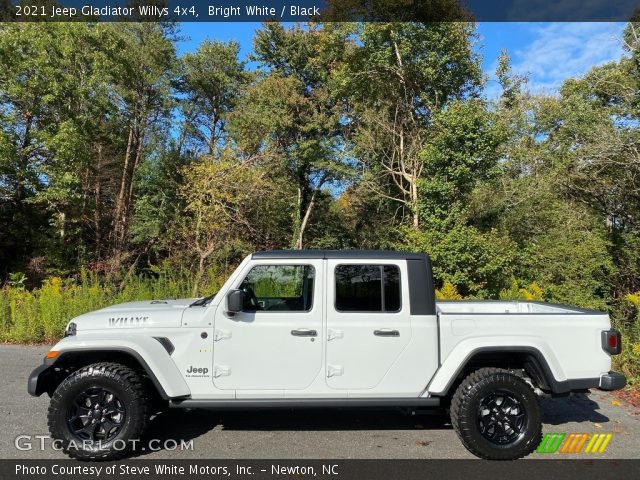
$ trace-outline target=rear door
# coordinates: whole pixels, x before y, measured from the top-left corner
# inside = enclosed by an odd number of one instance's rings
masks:
[[[364,390],[374,388],[384,377],[409,343],[412,335],[406,261],[347,260],[329,259],[327,265],[327,306],[326,373],[328,387],[335,389]]]
[[[301,390],[309,386],[322,370],[323,284],[316,281],[316,277],[321,278],[322,259],[293,261],[262,261],[249,264],[238,278],[238,284],[232,287],[244,290],[244,310],[233,315],[226,312],[226,301],[222,302],[216,312],[214,338],[214,355],[213,380],[216,387],[221,389],[248,390]]]

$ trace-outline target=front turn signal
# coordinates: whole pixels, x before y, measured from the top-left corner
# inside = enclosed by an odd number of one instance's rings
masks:
[[[53,359],[57,357],[58,356],[60,352],[55,350],[51,350],[46,354],[45,358],[49,359]]]

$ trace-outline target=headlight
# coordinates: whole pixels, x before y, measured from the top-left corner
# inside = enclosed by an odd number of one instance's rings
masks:
[[[69,323],[66,330],[65,329],[64,337],[72,336],[76,335],[76,332],[77,326],[74,322],[70,322],[72,323]]]

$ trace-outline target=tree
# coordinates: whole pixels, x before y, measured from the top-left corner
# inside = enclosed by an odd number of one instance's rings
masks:
[[[185,206],[178,230],[184,248],[197,254],[197,271],[193,291],[195,297],[208,260],[215,254],[220,255],[246,254],[260,245],[264,234],[262,219],[276,211],[278,198],[282,193],[277,182],[271,182],[265,169],[253,166],[247,162],[238,162],[224,155],[220,161],[205,157],[202,161],[196,162],[183,169],[185,184],[180,187],[179,194]]]
[[[603,308],[610,297],[610,283],[616,269],[609,256],[610,245],[604,223],[589,206],[577,200],[567,188],[571,170],[575,168],[575,155],[583,143],[576,140],[588,132],[598,128],[599,121],[591,108],[560,98],[529,95],[524,88],[526,80],[520,78],[512,79],[507,57],[503,56],[500,63],[498,75],[505,90],[496,103],[499,130],[504,133],[505,142],[502,147],[498,173],[481,182],[471,195],[467,215],[475,225],[484,229],[491,228],[512,242],[514,259],[511,271],[515,287],[504,290],[518,291],[518,285],[539,284],[544,299],[588,306],[594,308]],[[572,81],[568,81],[561,91],[566,92]]]
[[[319,25],[295,26],[288,30],[277,23],[268,23],[256,34],[255,43],[256,58],[266,70],[241,101],[231,117],[233,133],[238,145],[245,154],[271,166],[275,172],[280,172],[297,185],[297,195],[293,202],[295,206],[291,246],[302,249],[305,244],[304,237],[319,194],[324,187],[342,179],[350,170],[344,162],[341,139],[343,127],[341,105],[332,97],[328,84],[328,77],[332,68],[332,45],[326,32]]]
[[[121,104],[119,114],[126,125],[127,135],[118,190],[113,211],[113,225],[111,241],[113,256],[113,262],[116,268],[120,265],[125,246],[134,196],[134,175],[143,155],[146,141],[152,129],[168,112],[170,105],[170,97],[169,92],[175,60],[175,48],[171,40],[173,26],[169,24],[144,22],[146,23],[120,23],[115,26],[121,48],[116,59],[116,74],[119,80],[115,87]]]
[[[515,108],[521,96],[523,87],[527,81],[527,76],[515,74],[512,69],[510,63],[510,58],[505,48],[503,49],[498,58],[498,65],[495,73],[502,90],[500,99],[502,103],[501,107],[503,111]]]
[[[452,225],[461,215],[465,215],[471,194],[477,186],[500,173],[498,164],[502,154],[502,147],[508,137],[499,116],[488,110],[486,104],[477,98],[466,101],[453,101],[448,108],[437,113],[432,122],[432,136],[418,156],[423,165],[422,177],[417,182],[420,188],[419,203],[418,207],[421,219],[425,228],[445,229]]]
[[[109,75],[106,63],[112,43],[108,27],[100,25],[47,23],[43,24],[8,24],[3,26],[0,38],[0,114],[3,118],[0,144],[5,204],[2,209],[14,218],[12,223],[23,228],[33,225],[34,232],[21,232],[17,238],[33,239],[38,245],[29,240],[22,243],[23,256],[33,254],[36,248],[49,257],[49,262],[59,267],[80,262],[87,233],[87,219],[91,204],[87,189],[88,175],[92,168],[93,156],[100,147],[105,117],[110,114],[108,96]],[[41,225],[42,221],[50,222],[51,229]]]
[[[365,179],[379,194],[401,205],[404,214],[410,218],[412,226],[417,229],[420,222],[418,207],[419,200],[418,185],[425,166],[425,158],[420,155],[430,137],[433,119],[438,112],[445,109],[452,100],[465,98],[476,94],[482,82],[482,74],[478,56],[473,52],[474,30],[472,24],[462,23],[419,24],[415,23],[371,23],[357,26],[357,34],[361,45],[354,49],[341,75],[341,80],[352,106],[351,120],[354,124],[355,156],[365,162],[371,174]]]
[[[179,81],[179,92],[185,96],[180,101],[184,123],[183,129],[178,144],[178,150],[182,152],[182,145],[191,139],[195,143],[194,148],[207,154],[216,156],[224,145],[226,115],[233,110],[239,98],[252,76],[245,68],[245,62],[238,60],[240,45],[234,41],[227,43],[207,40],[201,44],[195,52],[185,54],[181,59],[181,75]]]

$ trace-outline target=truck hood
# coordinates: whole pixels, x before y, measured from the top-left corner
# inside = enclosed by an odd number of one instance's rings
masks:
[[[183,313],[196,299],[161,300],[130,302],[115,305],[81,315],[72,320],[78,332],[89,330],[107,329],[111,330],[127,328],[164,327],[180,327]]]

